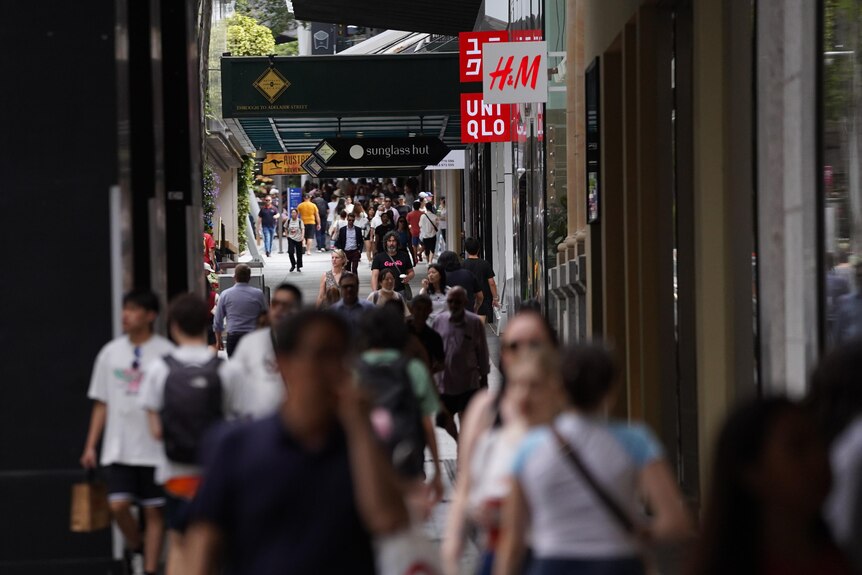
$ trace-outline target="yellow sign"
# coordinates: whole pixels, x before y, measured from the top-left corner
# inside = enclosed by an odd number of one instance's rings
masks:
[[[310,156],[310,153],[268,153],[265,160],[262,163],[263,171],[263,175],[300,175],[306,173],[301,164]]]
[[[253,83],[254,87],[258,89],[268,100],[272,104],[291,84],[279,71],[274,68],[270,67]]]

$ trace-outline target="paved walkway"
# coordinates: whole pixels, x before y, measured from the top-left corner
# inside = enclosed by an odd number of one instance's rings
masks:
[[[284,281],[292,283],[301,289],[306,304],[315,304],[318,295],[321,278],[331,267],[331,253],[314,251],[310,254],[303,257],[303,269],[301,273],[289,271],[291,266],[287,250],[287,240],[283,239],[283,253],[279,253],[278,238],[273,241],[273,250],[270,257],[262,256],[264,263],[263,273],[265,283],[271,290]],[[431,518],[424,526],[429,537],[438,542],[442,540],[455,477],[457,446],[445,431],[437,429],[437,439],[446,489],[443,501],[435,509]],[[492,362],[489,384],[492,389],[496,389],[500,380],[500,374],[497,368],[499,357],[499,342],[496,335],[488,328],[487,335]],[[360,297],[365,298],[370,292],[371,269],[364,254],[359,268],[360,286]],[[465,547],[465,556],[462,565],[462,573],[474,573],[478,551],[475,545],[468,543]],[[417,294],[422,280],[426,275],[427,264],[420,262],[415,271],[415,277],[411,284]],[[434,472],[429,460],[426,464],[429,472]]]

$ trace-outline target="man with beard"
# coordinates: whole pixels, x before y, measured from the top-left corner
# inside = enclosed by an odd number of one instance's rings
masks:
[[[372,262],[371,291],[379,290],[378,279],[381,270],[391,268],[395,273],[395,285],[394,290],[400,293],[404,291],[405,287],[415,275],[409,255],[404,250],[399,250],[399,246],[397,233],[393,232],[388,232],[383,239],[383,243],[385,250],[375,256]]]

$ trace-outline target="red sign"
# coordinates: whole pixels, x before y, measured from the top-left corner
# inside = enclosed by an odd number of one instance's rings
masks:
[[[511,41],[515,42],[532,41],[541,41],[543,38],[543,34],[542,30],[513,30],[511,33]]]
[[[496,142],[504,142],[511,140],[511,104],[484,104],[482,93],[473,93],[471,94],[461,94],[461,143]]]
[[[460,72],[460,82],[482,82],[482,45],[488,42],[504,42],[508,41],[508,33],[505,31],[486,31],[482,32],[464,32],[459,34]]]

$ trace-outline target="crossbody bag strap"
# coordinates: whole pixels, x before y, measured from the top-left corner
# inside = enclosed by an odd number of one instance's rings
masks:
[[[435,231],[439,231],[438,227],[434,224],[433,220],[430,219],[430,217],[428,217],[427,213],[422,214],[427,218],[430,224],[434,227]]]
[[[561,451],[603,504],[608,512],[614,517],[627,533],[632,534],[636,534],[636,528],[635,524],[631,518],[613,498],[599,483],[580,457],[572,448],[555,427],[551,425],[551,431],[555,438]]]
[[[387,255],[391,261],[398,271],[399,275],[402,275],[403,273],[400,269],[400,268],[396,263],[392,256],[387,253]]]

